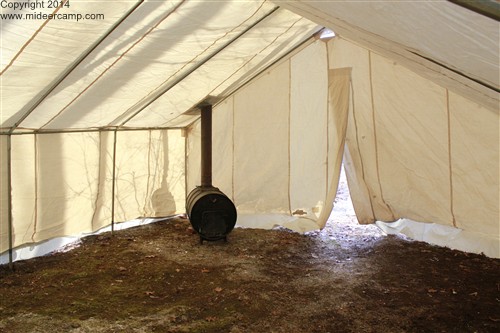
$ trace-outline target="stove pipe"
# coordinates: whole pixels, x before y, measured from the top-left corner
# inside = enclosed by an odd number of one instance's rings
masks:
[[[201,186],[198,186],[190,192],[186,199],[186,208],[192,227],[200,236],[201,244],[204,240],[213,241],[222,239],[227,240],[226,236],[234,228],[237,217],[237,211],[232,201],[223,193],[217,188],[212,186],[212,105],[208,103],[204,103],[197,106],[201,111]]]
[[[204,104],[200,106],[201,114],[201,187],[212,187],[212,105],[208,104]]]

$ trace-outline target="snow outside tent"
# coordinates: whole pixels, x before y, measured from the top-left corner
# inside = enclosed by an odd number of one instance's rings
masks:
[[[268,228],[279,224],[301,232],[323,227],[331,211],[343,159],[356,214],[360,223],[395,222],[381,227],[409,233],[414,237],[499,258],[499,46],[498,1],[461,6],[462,1],[393,1],[389,2],[295,1],[136,1],[62,2],[63,7],[32,6],[35,2],[2,1],[1,40],[1,134],[0,253],[9,253],[15,248],[61,236],[89,233],[115,222],[185,213],[185,196],[200,182],[200,125],[195,106],[210,96],[218,101],[214,106],[213,183],[236,203],[239,225]],[[325,37],[324,27],[334,30],[335,38]],[[27,19],[38,12],[41,19]]]

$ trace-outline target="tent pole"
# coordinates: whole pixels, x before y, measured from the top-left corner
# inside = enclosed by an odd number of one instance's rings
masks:
[[[76,129],[64,130],[58,129],[50,130],[22,131],[18,129],[11,133],[7,132],[1,132],[0,130],[0,135],[11,135],[15,136],[24,135],[29,135],[38,134],[36,135],[45,134],[57,134],[80,133],[88,133],[103,132],[126,131],[141,131],[148,130],[152,131],[159,130],[178,130],[184,128],[179,126],[167,126],[165,127],[142,127],[116,128],[103,128],[95,129],[97,128],[81,129]]]
[[[112,214],[111,226],[111,230],[112,234],[114,233],[115,213],[115,192],[116,182],[115,178],[116,174],[116,150],[117,136],[117,132],[115,129],[114,133],[113,144],[113,151],[112,172],[112,205],[111,210],[112,208],[111,216]]]
[[[12,271],[14,269],[13,264],[13,230],[12,197],[12,154],[11,135],[7,135],[7,174],[8,206],[7,208],[8,212],[8,231],[9,253],[9,267]]]

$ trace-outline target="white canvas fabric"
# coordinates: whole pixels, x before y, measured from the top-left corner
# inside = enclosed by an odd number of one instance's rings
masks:
[[[331,50],[333,67],[352,67],[352,86],[354,97],[349,118],[349,128],[347,133],[346,170],[356,215],[361,223],[371,223],[375,221],[394,221],[405,217],[414,221],[438,223],[480,234],[487,239],[486,244],[498,244],[492,251],[490,246],[487,253],[500,255],[499,231],[499,139],[498,109],[487,108],[454,92],[452,87],[440,86],[409,70],[371,51],[358,52],[360,48],[344,40],[339,39],[329,43]]]
[[[268,228],[280,225],[301,232],[316,230],[325,225],[330,213],[337,188],[346,128],[349,94],[350,70],[334,70],[329,73],[327,67],[327,44],[317,41],[262,75],[214,108],[214,180],[213,184],[233,199],[238,211],[238,226]],[[193,189],[200,181],[200,127],[197,122],[188,132],[189,144],[188,180],[189,188]],[[310,81],[315,84],[303,84]]]
[[[388,2],[330,1],[311,1],[307,0],[287,1],[274,0],[280,6],[332,29],[339,35],[359,45],[383,55],[396,62],[400,62],[426,78],[441,85],[450,86],[462,95],[492,109],[498,109],[498,91],[500,76],[500,70],[498,64],[500,31],[498,21],[467,9],[448,1],[424,1],[402,0]],[[490,88],[484,90],[484,84]]]
[[[332,208],[342,159],[345,165],[353,203],[360,223],[409,219],[465,231],[460,235],[473,235],[473,251],[481,251],[482,238],[490,256],[500,257],[499,202],[499,51],[500,29],[498,21],[446,1],[345,2],[335,1],[136,1],[72,2],[70,7],[37,9],[44,15],[103,14],[90,19],[21,19],[2,15],[0,77],[0,252],[50,238],[92,232],[110,224],[140,217],[156,217],[185,213],[185,195],[200,182],[199,117],[195,106],[210,96],[214,104],[213,183],[236,203],[241,226],[271,228],[278,224],[302,232],[323,227]],[[329,41],[318,38],[322,26],[332,29],[337,36]],[[1,14],[31,14],[31,9],[2,8]]]
[[[13,210],[13,247],[55,237],[93,232],[115,221],[126,221],[141,217],[156,217],[173,215],[184,211],[185,185],[184,178],[185,148],[181,130],[120,131],[116,136],[116,155],[115,174],[113,179],[113,154],[114,132],[95,132],[12,136],[12,173],[13,183],[12,192]],[[2,223],[2,245],[7,246],[8,225]],[[7,221],[6,211],[2,209],[2,222]],[[2,199],[6,200],[8,196],[3,194]],[[115,185],[113,200],[113,181]],[[7,207],[4,200],[2,208]]]
[[[83,7],[87,10],[101,13],[107,23],[94,27],[98,21],[86,20],[91,26],[81,26],[83,36],[72,35],[72,30],[61,28],[65,21],[48,20],[40,31],[32,31],[34,39],[26,41],[17,59],[12,52],[12,63],[5,64],[2,75],[5,96],[2,117],[2,127],[12,126],[18,118],[29,112],[30,108],[58,76],[68,74],[63,80],[17,127],[28,129],[47,129],[51,130],[95,128],[110,126],[145,127],[165,127],[208,95],[220,94],[233,85],[248,79],[284,54],[289,47],[301,42],[319,28],[317,24],[280,9],[266,1],[234,2],[236,1],[208,2],[185,1],[143,2],[120,24],[71,72],[64,71],[80,53],[85,51],[121,17],[126,15],[132,6],[130,2],[109,3],[101,9],[98,5],[76,4],[70,8]],[[60,49],[50,49],[56,54],[61,53],[68,56],[56,61],[42,57],[49,40]],[[31,79],[28,83],[20,83],[29,71]],[[62,7],[60,13],[70,9]],[[21,26],[23,21],[13,21]],[[9,60],[7,52],[5,62]]]

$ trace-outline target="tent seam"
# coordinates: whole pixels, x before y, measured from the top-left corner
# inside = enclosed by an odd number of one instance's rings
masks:
[[[13,223],[13,206],[12,183],[12,136],[8,134],[7,139],[7,198],[7,207],[8,221],[7,220],[8,237],[9,264],[9,268],[13,269],[13,237],[14,239],[13,230],[14,232]]]
[[[49,134],[60,134],[83,133],[106,132],[112,132],[116,131],[121,132],[146,131],[148,130],[157,131],[170,130],[181,129],[190,126],[192,123],[182,127],[178,126],[154,127],[116,127],[112,128],[108,127],[104,128],[89,128],[87,129],[81,128],[69,130],[37,130],[22,132],[18,131],[12,133],[0,132],[0,136],[6,136],[10,135],[14,136],[31,135],[35,134],[40,135]],[[194,119],[193,123],[197,122]]]
[[[449,94],[449,90],[445,88],[446,100],[447,119],[448,141],[448,161],[449,171],[450,193],[450,211],[452,219],[452,223],[455,228],[457,227],[456,220],[454,212],[453,179],[452,155],[451,132],[451,116],[450,111]]]
[[[382,186],[380,179],[379,154],[378,147],[377,132],[375,110],[374,94],[373,83],[372,58],[371,56],[372,52],[370,51],[368,52],[369,64],[369,74],[370,90],[370,94],[372,114],[372,119],[374,138],[375,158],[377,178],[377,182],[379,186],[380,194],[380,198],[382,202],[386,207],[389,211],[392,217],[392,220],[395,220],[395,215],[391,207],[387,203],[384,198]]]
[[[288,197],[289,213],[292,217],[291,191],[291,127],[292,105],[292,99],[291,95],[292,85],[292,70],[291,57],[288,61],[288,76],[289,80],[288,85]]]
[[[143,216],[147,216],[147,203],[149,195],[150,188],[151,174],[151,164],[152,138],[152,134],[151,130],[148,130],[148,145],[147,164],[148,172],[146,184],[146,188],[143,209]]]
[[[196,59],[203,55],[221,40],[239,28],[253,17],[259,12],[266,2],[266,0],[261,3],[261,4],[257,10],[247,18],[235,27],[218,38],[213,41],[212,44],[207,47],[200,53],[187,62],[154,89],[144,96],[137,102],[126,111],[125,113],[136,105],[140,104],[143,101],[155,91],[165,84],[179,73],[185,68],[196,61]],[[145,108],[140,109],[140,110],[133,114],[121,123],[120,126],[124,126],[128,122],[142,112]],[[158,96],[161,96],[172,88],[178,84],[174,84],[174,85]],[[112,122],[116,121],[119,117]]]
[[[103,41],[122,23],[142,4],[144,0],[139,0],[139,2],[132,8],[116,23],[102,36],[94,43],[88,48],[73,62],[53,81],[49,84],[49,88],[40,96],[40,95],[35,96],[34,98],[23,107],[19,110],[29,109],[24,114],[14,125],[10,127],[9,133],[12,133],[15,129],[19,128],[19,126],[50,94],[74,71]],[[39,131],[40,127],[36,130]],[[36,102],[31,103],[34,100]],[[29,108],[28,107],[31,104]]]
[[[32,241],[35,241],[34,237],[37,232],[38,216],[38,195],[39,191],[38,184],[39,186],[38,175],[39,160],[38,153],[38,137],[36,133],[34,136],[34,151],[35,157],[34,155],[35,163],[34,169],[35,173],[35,200],[34,204],[35,204],[34,210],[35,214],[34,218],[33,233],[31,237]]]
[[[112,234],[114,231],[116,207],[115,209],[116,203],[116,197],[115,199],[116,193],[117,182],[116,179],[116,162],[117,140],[117,133],[116,129],[113,133],[113,142],[112,169],[112,178],[111,209],[111,230]]]
[[[351,88],[351,96],[353,121],[355,133],[356,144],[357,148],[356,151],[357,151],[360,163],[362,178],[366,187],[368,193],[370,206],[372,214],[372,218],[376,221],[375,214],[372,200],[372,196],[370,188],[367,183],[364,164],[362,155],[360,149],[359,133],[356,114],[355,99],[355,93],[353,84],[352,79],[352,75],[350,82]]]
[[[167,14],[155,24],[143,35],[136,41],[116,59],[102,72],[84,89],[80,91],[76,97],[75,97],[54,116],[49,120],[42,126],[39,128],[43,128],[51,122],[58,117],[78,99],[87,91],[99,80],[112,68],[121,60],[125,57],[124,56],[139,44],[162,23],[171,15],[177,11],[185,2],[187,0],[183,0],[178,4]]]
[[[232,176],[231,174],[232,180],[231,182],[232,186],[232,199],[236,206],[235,195],[235,186],[234,182],[235,178],[235,96],[232,96]]]
[[[300,21],[304,19],[301,17],[291,25],[282,33],[275,38],[267,45],[254,55],[242,65],[231,74],[225,79],[219,83],[216,87],[209,92],[208,95],[210,95],[237,73],[249,63],[263,52],[272,45],[280,38],[284,35],[291,29]]]
[[[34,154],[34,165],[33,169],[34,175],[34,193],[35,191],[34,199],[34,210],[32,216],[32,221],[26,230],[25,235],[24,233],[23,239],[25,238],[28,233],[32,226],[33,226],[33,231],[30,240],[35,243],[35,236],[37,227],[38,213],[37,209],[38,207],[38,178],[37,167],[38,163],[37,144],[37,134],[33,135],[34,139],[33,138]]]
[[[101,193],[100,188],[101,190],[101,177],[102,155],[102,132],[98,132],[99,138],[99,147],[98,160],[97,181],[97,188],[94,202],[93,213],[91,219],[91,230],[94,231],[94,221],[96,217],[98,208],[98,203]]]
[[[189,132],[190,126],[187,127],[181,130],[184,138],[184,189],[184,194],[185,194],[184,198],[187,198],[188,194],[187,192],[188,184],[188,156],[188,146],[189,142],[188,140],[189,136]],[[185,210],[187,210],[186,208],[185,206]],[[184,202],[185,204],[185,199]]]
[[[326,115],[326,163],[325,161],[326,168],[325,172],[326,172],[325,195],[325,206],[326,204],[326,200],[328,195],[329,187],[329,161],[330,141],[329,143],[330,137],[329,133],[330,129],[330,121],[329,104],[328,100],[330,95],[328,93],[327,100],[325,109]],[[327,71],[327,88],[329,84],[328,81],[331,63],[330,65],[330,55],[329,50],[328,43],[324,43],[326,51]]]
[[[223,96],[229,96],[234,94],[239,91],[245,87],[251,82],[256,79],[260,77],[265,73],[280,65],[284,64],[288,59],[293,57],[296,54],[313,43],[315,42],[314,36],[305,39],[296,46],[273,62],[248,79],[242,83],[233,88],[234,83],[224,90],[221,94]],[[219,103],[225,100],[227,97],[222,99]]]
[[[31,43],[36,37],[51,20],[50,18],[45,20],[42,24],[35,32],[26,42],[16,54],[5,68],[0,72],[0,76],[2,76],[13,64],[17,59]],[[69,1],[70,0],[63,0],[63,1],[60,6],[59,6],[53,11],[51,15],[55,15],[64,5],[65,3]]]

